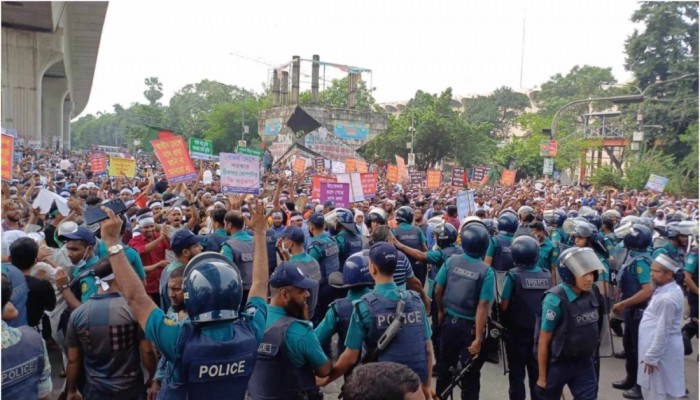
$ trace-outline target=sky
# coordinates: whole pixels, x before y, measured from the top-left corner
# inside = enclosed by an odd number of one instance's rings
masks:
[[[537,87],[557,73],[565,74],[576,65],[610,66],[618,82],[629,81],[632,76],[624,67],[624,42],[636,27],[629,19],[639,3],[628,0],[552,0],[402,1],[377,0],[333,1],[297,1],[259,0],[249,1],[111,0],[104,25],[90,99],[83,115],[100,111],[112,111],[115,103],[127,106],[135,102],[144,103],[144,78],[156,76],[164,85],[162,103],[166,104],[172,95],[185,85],[209,79],[260,92],[270,77],[273,66],[285,64],[295,55],[307,60],[317,53],[323,61],[371,69],[362,77],[375,88],[374,97],[379,103],[409,100],[418,89],[436,94],[451,86],[455,96],[486,94],[503,85],[516,89]],[[326,79],[341,78],[345,73],[333,68],[326,68]],[[302,76],[301,91],[310,89],[310,79]],[[302,72],[311,68],[309,63],[302,63]],[[523,24],[525,28],[523,57]]]

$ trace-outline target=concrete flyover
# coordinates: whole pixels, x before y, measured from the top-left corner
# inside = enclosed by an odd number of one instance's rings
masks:
[[[1,117],[2,129],[16,130],[19,138],[24,140],[27,145],[70,148],[70,120],[80,114],[87,104],[91,90],[93,78],[108,2],[30,2],[2,1],[2,45],[1,96],[2,106]]]

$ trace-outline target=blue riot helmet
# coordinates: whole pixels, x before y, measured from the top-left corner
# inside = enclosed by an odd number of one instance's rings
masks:
[[[652,218],[644,217],[640,217],[640,223],[645,226],[649,228],[651,230],[653,230],[654,225],[653,220]]]
[[[513,240],[510,247],[514,265],[519,268],[532,269],[537,263],[539,255],[539,245],[537,241],[534,237],[527,235],[521,235]]]
[[[575,285],[575,277],[580,277],[592,272],[596,273],[593,281],[597,281],[597,274],[604,271],[604,267],[593,250],[587,247],[572,247],[563,251],[558,258],[558,272],[559,276],[563,282],[571,286]]]
[[[666,232],[665,236],[669,238],[670,239],[675,239],[681,234],[678,228],[679,223],[674,221],[675,222],[669,222],[666,226]]]
[[[485,218],[487,219],[483,219],[484,224],[485,224],[490,235],[494,235],[498,234],[497,223],[496,221],[490,218]]]
[[[374,281],[369,272],[369,250],[365,250],[352,254],[346,261],[342,272],[337,271],[330,274],[328,280],[330,286],[339,289],[369,287],[374,285]]]
[[[348,230],[353,233],[357,233],[357,228],[356,224],[354,220],[354,216],[353,212],[347,209],[343,208],[337,208],[332,211],[335,212],[336,219],[335,221],[340,224]]]
[[[517,219],[517,214],[515,210],[514,211],[511,207],[507,207],[499,212],[497,216],[500,218],[502,215],[507,214],[513,214]]]
[[[382,209],[378,207],[373,207],[375,208],[370,209],[369,214],[368,212],[367,223],[368,227],[371,226],[371,222],[376,222],[379,224],[384,225],[386,222],[386,212]]]
[[[652,233],[651,229],[646,226],[642,224],[633,224],[630,229],[628,234],[623,238],[624,245],[627,249],[634,250],[642,251],[647,249],[651,245],[652,241]]]
[[[548,226],[552,226],[555,225],[558,220],[558,217],[554,210],[545,210],[542,215],[543,219],[543,220]]]
[[[566,219],[567,219],[567,214],[561,209],[557,209],[553,211],[558,217],[554,224],[558,227],[561,227]]]
[[[587,221],[592,222],[593,215],[597,215],[596,211],[594,210],[590,207],[586,206],[583,206],[579,208],[578,212],[578,216],[581,217],[585,218]]]
[[[399,223],[403,222],[404,223],[412,224],[414,219],[414,213],[413,209],[409,206],[403,206],[396,210],[395,216],[397,222]]]
[[[621,219],[621,215],[618,211],[614,210],[606,210],[602,215],[602,219],[604,220],[608,220],[612,221],[614,226]]]
[[[212,252],[203,252],[191,259],[185,268],[183,281],[185,306],[191,321],[195,323],[202,323],[237,319],[239,307],[242,299],[242,284],[239,270],[230,260],[220,254]]]
[[[588,221],[595,226],[597,230],[600,230],[602,226],[602,217],[598,214],[597,213]]]
[[[435,243],[442,249],[448,248],[453,245],[456,241],[458,236],[457,231],[452,224],[448,223],[441,223],[443,224],[436,225],[433,229],[433,233],[435,237]]]
[[[498,231],[501,233],[510,234],[514,234],[518,227],[519,222],[516,215],[511,213],[503,213],[498,219]]]
[[[582,237],[589,238],[591,242],[593,239],[593,228],[592,224],[584,221],[574,220],[575,222],[571,235],[577,237]]]
[[[490,237],[485,224],[477,219],[465,223],[461,230],[461,243],[464,253],[469,256],[475,258],[481,258],[485,255],[489,245]]]
[[[567,218],[572,219],[577,217],[578,215],[578,211],[574,210],[569,210],[566,215],[567,215]]]

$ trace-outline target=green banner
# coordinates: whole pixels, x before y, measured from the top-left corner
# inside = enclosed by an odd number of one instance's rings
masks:
[[[240,154],[251,155],[256,156],[262,158],[264,153],[264,151],[262,150],[245,147],[237,146],[236,149],[236,153]]]
[[[189,138],[189,150],[191,158],[198,159],[211,159],[213,151],[212,141],[203,139],[195,138]]]

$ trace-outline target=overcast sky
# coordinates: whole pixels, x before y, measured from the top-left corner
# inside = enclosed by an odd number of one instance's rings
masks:
[[[624,69],[624,41],[636,28],[629,19],[639,3],[627,0],[594,0],[580,1],[558,0],[400,1],[375,0],[337,1],[279,1],[275,0],[233,1],[129,1],[110,1],[104,26],[90,100],[83,114],[113,110],[113,104],[145,103],[143,78],[157,76],[164,85],[163,105],[184,85],[210,79],[260,92],[263,84],[270,77],[271,65],[285,64],[294,54],[306,59],[319,53],[321,60],[371,69],[373,74],[363,74],[363,79],[372,81],[377,102],[408,101],[418,89],[435,93],[452,86],[454,95],[485,94],[502,85],[520,89],[521,55],[524,19],[526,23],[522,88],[531,88],[544,82],[555,73],[565,73],[578,63],[611,68],[618,81],[630,80],[631,74]],[[327,67],[327,79],[343,77],[343,72]],[[302,90],[309,88],[308,78],[302,77]]]

